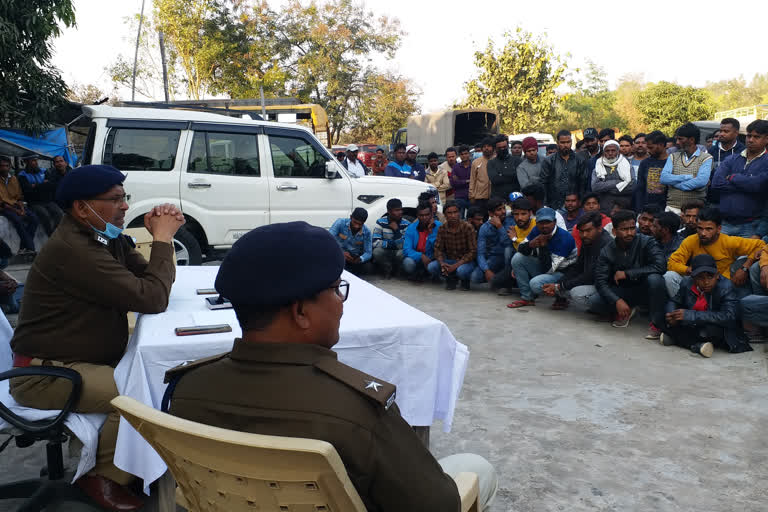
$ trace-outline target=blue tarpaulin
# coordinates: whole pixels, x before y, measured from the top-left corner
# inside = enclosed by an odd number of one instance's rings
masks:
[[[34,154],[51,159],[56,156],[62,156],[72,168],[76,165],[77,157],[75,153],[68,145],[66,131],[63,127],[41,133],[39,136],[31,136],[20,130],[0,129],[0,154],[8,156],[16,156],[20,157],[29,156]]]

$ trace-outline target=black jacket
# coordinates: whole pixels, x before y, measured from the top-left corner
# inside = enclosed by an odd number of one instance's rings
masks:
[[[487,172],[491,185],[491,195],[507,201],[509,200],[509,194],[513,192],[519,192],[521,188],[519,182],[517,175],[517,168],[522,160],[521,158],[508,154],[506,158],[502,160],[497,157],[488,161],[487,166]]]
[[[544,185],[546,193],[545,204],[554,209],[563,207],[565,196],[570,191],[577,191],[582,198],[588,188],[591,176],[587,168],[587,154],[580,152],[571,151],[569,159],[565,161],[558,152],[543,159],[541,168],[540,181]]]
[[[615,303],[621,298],[611,289],[616,285],[613,279],[615,272],[622,271],[626,272],[627,279],[620,281],[618,286],[629,287],[640,285],[651,274],[663,274],[666,270],[666,261],[662,250],[658,243],[651,237],[638,233],[628,248],[624,249],[618,247],[615,239],[602,249],[595,268],[595,285],[602,298],[611,304]]]
[[[731,281],[720,275],[718,281],[711,293],[706,295],[709,309],[705,311],[696,311],[692,309],[697,299],[692,289],[693,281],[692,277],[685,277],[681,283],[678,293],[667,303],[666,313],[679,309],[685,310],[681,325],[685,327],[702,327],[708,324],[723,328],[725,334],[724,339],[731,352],[738,353],[752,350],[747,338],[743,330],[740,315],[740,301],[736,295]]]
[[[602,249],[608,245],[613,239],[607,231],[603,230],[599,239],[589,245],[582,243],[580,252],[576,263],[566,268],[564,276],[559,283],[561,289],[565,290],[569,290],[577,286],[590,285],[594,284],[594,276],[595,266]]]

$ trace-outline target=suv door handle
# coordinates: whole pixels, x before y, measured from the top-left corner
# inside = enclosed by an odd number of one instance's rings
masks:
[[[212,185],[210,183],[200,182],[190,182],[187,184],[188,188],[211,188]]]
[[[298,190],[298,186],[296,185],[278,185],[277,188],[278,191],[297,190]]]

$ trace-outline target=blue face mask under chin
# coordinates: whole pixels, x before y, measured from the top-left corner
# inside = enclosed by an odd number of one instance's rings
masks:
[[[111,223],[107,222],[86,202],[86,204],[89,208],[101,221],[105,223],[105,230],[100,230],[91,225],[91,227],[95,232],[100,234],[104,236],[109,239],[114,239],[118,237],[122,233],[123,229],[118,227]]]

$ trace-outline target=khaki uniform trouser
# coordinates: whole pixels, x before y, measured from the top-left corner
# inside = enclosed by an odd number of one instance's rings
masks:
[[[78,413],[106,413],[107,417],[99,435],[95,466],[88,475],[99,475],[110,479],[121,485],[127,485],[134,480],[134,476],[117,468],[113,463],[119,422],[119,415],[109,402],[118,395],[113,373],[115,369],[109,366],[78,362],[66,363],[33,358],[29,366],[55,366],[69,368],[78,372],[82,378],[82,392],[74,411]],[[58,410],[63,407],[71,391],[71,381],[61,378],[30,376],[10,379],[10,393],[19,404],[30,408]]]

